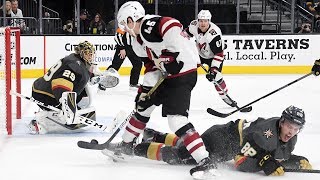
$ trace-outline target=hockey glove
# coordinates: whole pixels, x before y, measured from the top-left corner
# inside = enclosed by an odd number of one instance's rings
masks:
[[[312,168],[312,166],[307,159],[304,159],[300,160],[300,169],[306,169],[311,170]]]
[[[218,71],[217,67],[211,67],[209,71],[206,75],[206,77],[210,83],[211,82],[216,78],[217,73],[216,72]]]
[[[304,156],[299,156],[292,154],[291,155],[289,159],[282,162],[281,163],[282,166],[287,169],[312,169],[312,167],[307,158],[303,157]]]
[[[119,83],[119,75],[117,71],[113,68],[108,68],[103,74],[103,75],[98,76],[97,83],[99,83],[98,88],[101,90],[106,90],[106,88],[111,88],[117,86]],[[96,77],[91,78],[92,79]]]
[[[148,108],[153,105],[153,102],[152,102],[150,97],[147,97],[147,93],[151,90],[152,87],[140,86],[138,90],[138,94],[136,96],[135,100],[136,104],[135,107],[136,105],[136,109],[138,112],[142,112],[144,111]]]
[[[184,63],[181,61],[178,62],[176,59],[178,57],[179,53],[177,52],[170,52],[165,49],[166,50],[162,50],[160,57],[158,58],[154,52],[151,49],[147,48],[147,51],[148,57],[154,61],[154,63],[157,67],[159,69],[173,75],[178,74],[183,67]]]
[[[179,73],[182,68],[183,68],[184,62],[180,61],[179,62],[175,59],[178,57],[179,53],[178,52],[172,53],[174,52],[169,52],[166,50],[162,50],[162,55],[161,53],[159,60],[160,58],[164,59],[163,61],[163,65],[167,73],[174,75]]]
[[[315,76],[319,76],[320,74],[320,58],[319,60],[315,60],[315,62],[312,68],[312,71]]]
[[[262,157],[263,158],[258,158],[258,164],[262,169],[266,175],[269,175],[280,176],[284,175],[284,169],[278,161],[273,158],[270,154],[267,154]]]

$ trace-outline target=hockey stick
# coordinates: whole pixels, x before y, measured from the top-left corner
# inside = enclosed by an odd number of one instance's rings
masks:
[[[285,172],[290,172],[305,173],[320,173],[320,170],[310,169],[285,169]]]
[[[252,106],[249,106],[242,109],[240,109],[236,102],[230,97],[227,93],[214,78],[213,80],[214,84],[218,86],[223,92],[230,101],[233,102],[235,108],[236,106],[237,110],[240,110],[240,112],[251,112],[252,110]],[[205,68],[203,64],[200,64],[200,65],[205,72],[208,73],[210,72]]]
[[[105,143],[99,144],[97,140],[93,139],[92,138],[91,142],[82,141],[78,141],[77,145],[81,148],[88,149],[98,150],[102,150],[108,147],[110,143],[116,136],[120,131],[127,123],[131,118],[132,115],[134,115],[135,111],[134,109],[130,114],[121,124],[117,129]],[[157,82],[150,90],[147,94],[146,97],[146,98],[150,98],[151,96],[162,83],[166,78],[168,75],[167,73],[163,73],[163,75]]]
[[[224,118],[229,116],[237,112],[242,109],[247,107],[273,94],[291,85],[309,76],[313,74],[313,72],[311,72],[307,74],[287,84],[267,94],[247,104],[241,107],[240,108],[229,113],[221,113],[214,110],[210,108],[207,109],[207,112],[212,115]]]
[[[91,119],[83,116],[78,116],[80,121],[80,123],[84,124],[91,127],[97,128],[103,131],[108,132],[110,132],[114,129],[108,128],[110,126],[108,126],[104,124],[100,124],[94,120]],[[53,106],[44,104],[44,103],[37,100],[32,97],[28,97],[23,95],[16,92],[10,91],[10,94],[30,101],[36,103],[36,104],[49,109],[57,112],[61,112],[61,110],[60,109]],[[112,124],[118,123],[116,121],[118,116],[114,119],[114,120]],[[49,119],[52,120],[53,122],[57,122],[55,120]],[[112,125],[111,127],[114,126],[116,125]],[[120,113],[118,114],[120,117]],[[80,109],[79,111],[81,111]]]

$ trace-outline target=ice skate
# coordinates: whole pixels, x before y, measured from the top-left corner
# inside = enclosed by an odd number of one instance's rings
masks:
[[[133,91],[137,91],[140,86],[139,84],[130,84],[129,87],[129,89]]]
[[[114,152],[128,155],[133,156],[134,150],[134,141],[127,143],[123,141],[119,143],[110,143],[106,149],[110,151],[113,151]]]
[[[190,174],[194,179],[201,180],[212,179],[216,176],[219,176],[219,174],[217,171],[217,167],[216,163],[212,161],[208,156],[207,158],[205,158],[198,163],[198,165],[190,170]]]
[[[226,97],[222,97],[222,100],[227,104],[232,107],[236,107],[237,103],[237,102]]]

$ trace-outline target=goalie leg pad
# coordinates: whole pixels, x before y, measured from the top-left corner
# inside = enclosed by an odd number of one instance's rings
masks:
[[[30,130],[32,134],[44,134],[61,133],[65,134],[66,133],[75,133],[82,132],[86,130],[86,125],[82,124],[74,124],[66,125],[65,122],[61,117],[58,112],[52,111],[41,111],[37,113],[36,112],[36,117],[29,123],[28,127]],[[85,113],[80,115],[93,119],[92,120],[93,123],[95,119],[95,111]],[[77,118],[81,118],[78,115]]]
[[[62,116],[67,124],[75,124],[78,122],[75,122],[75,115],[77,110],[77,106],[76,101],[77,93],[75,92],[63,92],[61,97],[60,100],[60,101],[62,105]]]

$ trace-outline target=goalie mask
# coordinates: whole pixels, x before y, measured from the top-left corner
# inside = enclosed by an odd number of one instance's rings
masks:
[[[141,4],[139,2],[135,1],[129,1],[125,3],[120,7],[120,8],[117,15],[117,20],[119,24],[120,27],[125,27],[125,29],[127,29],[131,35],[135,36],[135,34],[133,31],[134,27],[135,29],[136,23],[137,21],[145,16],[145,10]],[[127,21],[129,17],[132,18],[133,22],[133,27],[131,28],[128,27],[128,23]]]
[[[87,41],[86,41],[79,43],[79,44],[75,49],[75,53],[80,55],[81,58],[87,63],[91,66],[93,63],[93,61],[95,57],[95,50],[94,45]]]

